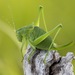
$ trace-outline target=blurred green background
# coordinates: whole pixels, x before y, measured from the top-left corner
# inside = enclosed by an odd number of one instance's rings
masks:
[[[57,25],[61,23],[63,24],[63,28],[59,34],[55,42],[57,42],[59,44],[63,44],[67,43],[71,41],[74,41],[75,43],[75,0],[0,0],[0,75],[23,75],[23,72],[21,59],[22,59],[20,50],[21,44],[22,43],[19,43],[16,37],[16,35],[14,31],[14,24],[16,29],[17,29],[23,26],[28,25],[35,21],[36,21],[36,20],[38,16],[38,9],[39,5],[42,5],[44,8],[45,18],[48,29],[49,30],[50,30]],[[63,49],[60,51],[58,52],[62,55],[66,55],[67,52],[73,52],[75,55],[75,46],[71,46],[67,48],[66,47],[63,51]],[[41,20],[40,27],[44,29],[43,24],[42,17]],[[74,69],[75,71],[75,61],[73,61]]]

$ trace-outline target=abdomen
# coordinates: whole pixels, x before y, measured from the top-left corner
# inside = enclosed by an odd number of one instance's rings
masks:
[[[34,27],[33,31],[30,33],[30,39],[33,41],[39,37],[46,33],[44,30],[38,27]],[[48,50],[49,47],[52,41],[51,37],[49,35],[47,38],[37,45],[36,44],[36,48],[44,50]]]

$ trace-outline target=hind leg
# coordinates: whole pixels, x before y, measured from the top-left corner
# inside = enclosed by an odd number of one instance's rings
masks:
[[[59,27],[53,39],[51,44],[50,45],[48,49],[48,51],[45,56],[44,61],[44,63],[46,63],[46,59],[48,55],[48,54],[51,49],[56,38],[61,29],[61,27]]]

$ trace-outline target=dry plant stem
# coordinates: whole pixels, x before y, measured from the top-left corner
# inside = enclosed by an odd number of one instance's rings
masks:
[[[46,59],[46,61],[45,65],[43,61],[47,52],[48,51],[42,50],[36,50],[35,54],[31,57],[30,64],[28,61],[28,57],[32,50],[31,46],[30,48],[29,46],[27,50],[28,50],[28,51],[25,56],[23,62],[24,75],[74,75],[73,71],[73,67],[72,63],[71,63],[74,57],[74,54],[72,52],[68,52],[66,55],[66,56],[61,57],[57,51],[53,50],[50,51]]]

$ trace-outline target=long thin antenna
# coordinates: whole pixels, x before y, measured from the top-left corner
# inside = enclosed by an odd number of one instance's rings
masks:
[[[2,15],[2,19],[6,22],[11,26],[11,24],[8,18],[6,18],[3,16]]]
[[[5,20],[11,27],[12,25],[9,20],[9,19],[6,18]]]
[[[16,31],[15,24],[16,26],[14,19],[11,7],[8,0],[7,1],[5,0],[4,1],[6,4],[7,9],[8,8],[11,19],[12,24],[8,22],[10,25],[13,25],[14,31],[15,32]]]
[[[9,4],[8,6],[9,11],[11,18],[12,24],[14,28],[14,33],[16,30],[15,25],[16,25],[14,21],[14,19],[11,7],[10,6]]]

